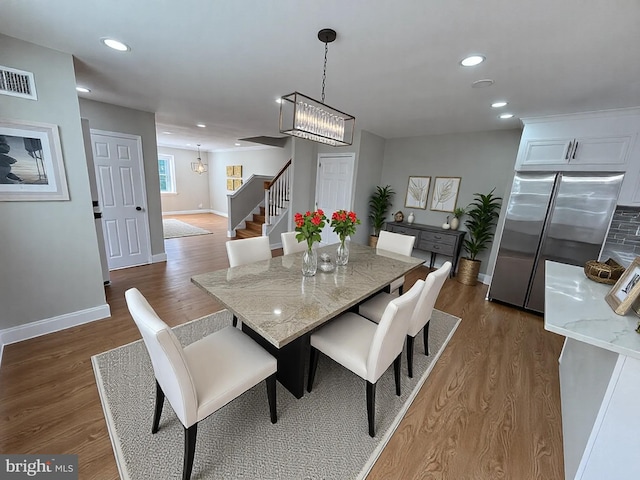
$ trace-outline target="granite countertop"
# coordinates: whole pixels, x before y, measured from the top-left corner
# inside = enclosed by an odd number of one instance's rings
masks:
[[[373,249],[369,247],[351,243],[349,263],[329,273],[319,272],[313,277],[303,277],[301,271],[302,253],[291,254],[249,264],[194,276],[192,282],[214,297],[241,320],[275,346],[279,348],[348,309],[403,275],[420,266],[425,260]],[[319,249],[319,253],[327,252],[333,256],[338,245],[330,245]]]
[[[547,261],[545,281],[545,329],[561,335],[621,354],[640,359],[640,334],[635,332],[639,319],[632,311],[624,316],[616,315],[604,298],[612,286],[594,282],[586,277],[582,267]]]

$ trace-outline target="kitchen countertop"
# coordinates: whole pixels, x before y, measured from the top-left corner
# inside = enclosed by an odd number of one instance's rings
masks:
[[[586,277],[582,267],[547,261],[545,281],[545,329],[554,333],[621,354],[640,359],[640,334],[635,332],[639,319],[632,311],[624,316],[616,315],[604,298],[612,286],[594,282]]]

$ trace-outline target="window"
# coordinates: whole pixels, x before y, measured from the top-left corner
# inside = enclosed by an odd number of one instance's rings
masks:
[[[161,193],[176,193],[175,173],[174,164],[174,157],[171,155],[158,155],[158,163],[159,173],[160,189]]]

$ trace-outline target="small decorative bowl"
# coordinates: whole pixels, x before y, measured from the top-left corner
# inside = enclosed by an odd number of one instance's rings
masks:
[[[318,264],[318,268],[323,272],[327,273],[331,272],[335,270],[335,265],[331,257],[328,253],[322,253],[320,256],[320,261]]]
[[[584,271],[587,278],[599,283],[614,285],[624,272],[625,268],[618,264],[617,262],[610,258],[605,262],[598,262],[594,260],[587,261],[584,266]]]

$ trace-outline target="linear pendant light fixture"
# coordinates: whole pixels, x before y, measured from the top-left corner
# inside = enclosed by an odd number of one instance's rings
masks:
[[[200,148],[200,144],[197,144],[198,149],[198,153],[197,162],[193,162],[191,163],[191,167],[192,171],[200,175],[207,172],[208,170],[208,165],[203,163],[201,159]]]
[[[325,104],[325,90],[328,44],[334,41],[337,35],[333,29],[323,29],[318,32],[318,39],[325,44],[325,51],[322,84],[322,101],[318,101],[296,91],[280,98],[280,133],[334,146],[352,145],[355,122],[355,117],[338,110]]]

